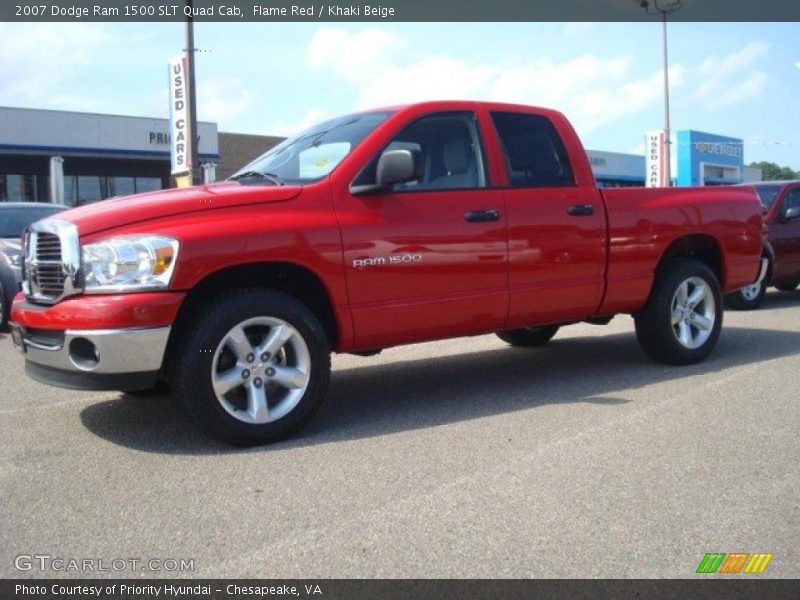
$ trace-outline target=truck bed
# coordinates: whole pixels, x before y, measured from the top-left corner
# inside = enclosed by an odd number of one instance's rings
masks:
[[[687,188],[606,188],[599,190],[606,209],[608,236],[607,292],[598,313],[605,314],[634,311],[648,297],[654,277],[653,267],[676,239],[693,230],[708,240],[709,252],[718,256],[722,291],[730,292],[753,282],[757,278],[758,261],[753,258],[762,252],[762,228],[758,198],[753,188],[745,186],[720,186]]]

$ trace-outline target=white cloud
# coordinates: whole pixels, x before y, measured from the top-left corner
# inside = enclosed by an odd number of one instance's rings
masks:
[[[391,64],[390,50],[396,54],[406,46],[406,40],[400,36],[383,30],[373,29],[364,29],[353,33],[333,28],[322,28],[317,31],[308,47],[305,55],[306,63],[313,68],[329,68],[349,81],[359,81],[368,77],[374,72]]]
[[[760,41],[753,41],[736,51],[721,57],[712,54],[701,63],[701,72],[706,75],[720,77],[741,72],[743,70],[751,66],[765,56],[766,56],[769,50],[769,46],[766,42]]]
[[[737,83],[732,84],[725,89],[723,93],[711,99],[708,105],[711,108],[718,108],[734,104],[760,96],[766,88],[767,80],[766,74],[760,71],[756,71],[751,73]]]
[[[105,104],[102,99],[62,92],[61,87],[64,82],[75,75],[90,62],[97,51],[113,38],[110,33],[92,23],[0,23],[0,80],[2,84],[0,91],[0,101],[18,104],[20,99],[35,105],[82,110],[96,110]]]
[[[289,136],[300,132],[314,125],[322,122],[334,116],[329,109],[322,108],[313,108],[306,113],[298,122],[289,122],[283,121],[277,123],[269,129],[274,135],[283,136]]]
[[[244,114],[257,103],[257,95],[246,87],[240,78],[232,75],[225,75],[199,80],[197,93],[198,103],[197,110],[199,120],[214,121],[222,128],[229,126],[238,117]]]
[[[703,80],[698,86],[697,95],[708,109],[716,109],[757,97],[766,89],[767,77],[763,71],[753,68],[757,63],[769,53],[769,45],[762,41],[753,41],[738,50],[721,57],[712,54],[699,65]]]
[[[365,29],[355,32],[323,27],[313,37],[306,54],[306,63],[310,68],[333,73],[352,86],[357,93],[356,106],[363,108],[434,99],[481,99],[524,103],[558,108],[569,115],[578,129],[584,133],[614,122],[659,100],[661,96],[661,72],[656,72],[644,77],[633,75],[633,57],[624,55],[606,58],[588,54],[560,63],[546,59],[512,60],[502,63],[469,62],[443,54],[405,60],[396,58],[409,56],[411,52],[397,52],[396,49],[411,48],[406,39],[381,30]],[[669,69],[673,87],[684,84],[686,71],[680,64]]]

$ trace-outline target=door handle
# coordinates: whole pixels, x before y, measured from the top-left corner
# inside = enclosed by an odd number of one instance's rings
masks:
[[[594,206],[591,204],[578,204],[576,205],[572,205],[568,207],[567,211],[570,216],[590,216],[594,214]]]
[[[492,209],[480,210],[468,211],[464,216],[466,222],[490,222],[499,220],[500,216],[499,211]]]

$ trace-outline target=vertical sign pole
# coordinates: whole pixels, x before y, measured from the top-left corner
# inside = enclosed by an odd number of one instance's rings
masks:
[[[671,187],[671,151],[670,146],[671,142],[670,121],[669,94],[668,59],[667,30],[667,12],[662,10],[663,48],[664,89],[664,168],[663,172],[665,181],[663,185],[667,187]]]
[[[186,46],[185,52],[186,56],[188,97],[188,121],[187,142],[189,146],[189,174],[190,184],[194,185],[199,183],[198,173],[199,173],[198,149],[197,112],[196,114],[195,73],[194,60],[195,56],[193,22],[193,0],[187,0],[186,4],[189,8],[186,20],[185,38]]]
[[[664,167],[661,171],[661,178],[658,184],[667,187],[672,187],[671,168],[671,131],[670,122],[669,91],[667,21],[668,15],[682,8],[683,0],[633,0],[636,4],[644,9],[646,14],[660,13],[662,17],[663,68],[664,104],[664,137],[663,152],[659,153],[664,161]]]

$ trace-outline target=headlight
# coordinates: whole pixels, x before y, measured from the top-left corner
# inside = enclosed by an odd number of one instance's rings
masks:
[[[115,237],[84,246],[82,256],[85,291],[89,293],[104,293],[112,291],[137,291],[167,288],[174,269],[179,245],[176,239],[154,235],[131,235]]]

